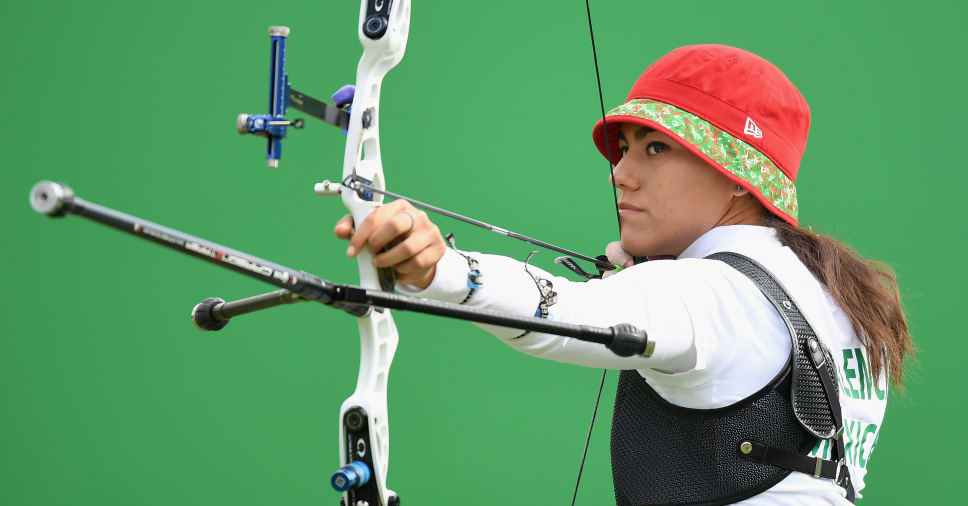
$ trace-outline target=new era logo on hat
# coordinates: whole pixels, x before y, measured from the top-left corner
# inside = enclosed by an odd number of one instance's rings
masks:
[[[763,137],[762,131],[760,129],[750,117],[747,117],[744,129],[744,134],[751,135],[756,138],[759,139]]]

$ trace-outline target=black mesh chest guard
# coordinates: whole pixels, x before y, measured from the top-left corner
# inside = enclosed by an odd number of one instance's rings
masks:
[[[724,261],[750,278],[775,306],[788,326],[793,344],[791,358],[780,374],[757,392],[734,404],[718,409],[689,409],[666,402],[636,371],[621,371],[616,397],[611,434],[611,457],[616,503],[621,506],[644,505],[713,505],[733,503],[765,491],[794,471],[809,472],[816,476],[834,479],[848,490],[848,500],[854,499],[844,461],[835,462],[805,456],[818,440],[838,436],[842,424],[836,382],[829,355],[804,317],[779,283],[764,269],[749,258],[733,253],[718,253],[706,258]],[[843,456],[843,440],[838,438],[835,453],[835,459]]]

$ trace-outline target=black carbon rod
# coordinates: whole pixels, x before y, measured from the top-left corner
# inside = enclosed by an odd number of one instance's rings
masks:
[[[274,307],[285,304],[290,304],[307,300],[285,289],[281,289],[275,291],[245,298],[233,301],[226,302],[216,310],[219,316],[228,319],[241,315]]]
[[[80,199],[66,185],[42,180],[31,190],[30,203],[37,212],[57,217],[75,214],[156,243],[288,290],[304,298],[314,300],[362,316],[374,307],[402,310],[575,338],[580,340],[604,344],[620,356],[651,355],[653,347],[645,333],[628,324],[603,327],[572,324],[528,316],[522,316],[452,303],[413,297],[350,285],[335,284],[311,274],[293,269],[166,227]]]
[[[217,331],[225,327],[231,319],[237,316],[275,307],[286,304],[290,304],[309,300],[285,289],[280,289],[275,291],[228,302],[220,298],[214,297],[207,298],[195,306],[192,311],[191,316],[193,322],[198,329],[208,331]]]
[[[336,289],[335,299],[347,302],[427,314],[488,324],[577,338],[582,340],[604,344],[610,344],[614,336],[611,328],[588,326],[565,323],[527,316],[521,316],[430,299],[418,298],[348,285],[335,285]]]
[[[36,211],[56,217],[72,214],[81,216],[133,235],[235,271],[288,290],[306,298],[328,302],[333,289],[331,284],[310,274],[296,270],[157,224],[76,197],[70,188],[63,184],[43,181],[34,185],[30,195],[30,203]]]

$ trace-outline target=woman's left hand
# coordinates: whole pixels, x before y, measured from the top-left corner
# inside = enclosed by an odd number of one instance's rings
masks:
[[[339,220],[334,227],[334,232],[337,237],[348,240],[347,257],[354,257],[365,247],[374,254],[372,262],[377,268],[392,267],[397,273],[398,282],[423,289],[430,285],[435,275],[436,265],[446,250],[446,245],[437,226],[430,220],[425,212],[417,209],[406,200],[397,200],[374,209],[370,214],[355,230],[352,216],[348,215]]]

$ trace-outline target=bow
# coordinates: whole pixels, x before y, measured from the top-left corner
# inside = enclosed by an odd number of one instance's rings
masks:
[[[390,365],[398,343],[399,337],[389,310],[373,311],[358,319],[361,343],[360,369],[356,390],[340,407],[340,456],[341,468],[333,477],[333,487],[344,492],[343,503],[351,506],[386,505],[394,506],[399,503],[399,496],[385,488],[389,454],[389,433],[386,392]],[[342,201],[352,214],[355,223],[361,223],[382,200],[385,182],[380,154],[378,113],[382,79],[403,57],[408,36],[410,13],[410,0],[362,0],[358,34],[364,50],[359,63],[344,156],[343,181],[361,181],[375,191],[340,191]],[[364,248],[357,258],[361,286],[393,290],[393,276],[379,272],[371,263],[372,254]],[[580,466],[572,503],[574,505],[607,371],[603,371],[602,378]],[[604,121],[605,113],[590,7],[586,0],[586,7],[602,116]],[[366,477],[368,465],[375,475],[370,484],[359,485]],[[621,230],[616,193],[612,176],[614,205]],[[612,166],[610,155],[607,159],[611,175]],[[317,193],[326,193],[326,187]],[[320,184],[328,187],[328,181]]]
[[[342,405],[340,416],[340,455],[342,468],[333,478],[334,487],[344,492],[345,505],[363,504],[393,505],[399,502],[398,495],[385,489],[389,450],[389,437],[386,394],[389,369],[399,338],[389,309],[359,318],[361,345],[360,370],[356,390]],[[389,0],[363,0],[361,6],[359,36],[364,49],[357,71],[356,91],[362,91],[354,97],[347,138],[342,177],[344,181],[354,179],[372,187],[376,192],[341,191],[342,200],[353,216],[355,223],[361,223],[379,203],[376,195],[385,190],[385,182],[380,154],[378,112],[380,85],[385,74],[400,61],[405,50],[409,30],[410,0],[399,0],[395,5]],[[360,283],[365,287],[393,290],[392,278],[381,274],[369,263],[372,256],[365,248],[358,256]],[[574,506],[607,372],[604,369],[582,457],[572,501]],[[586,9],[602,117],[605,121],[605,111],[590,6],[586,0]],[[375,486],[345,490],[344,486],[362,478],[353,462],[366,462],[375,473]],[[621,227],[613,176],[613,197],[620,232]],[[609,172],[613,175],[611,156],[607,156]]]
[[[342,176],[344,184],[351,181],[355,186],[341,186],[325,181],[315,186],[318,194],[340,194],[355,223],[361,223],[382,201],[383,196],[404,197],[387,192],[380,153],[378,112],[381,85],[384,77],[403,57],[409,32],[410,0],[362,0],[358,32],[364,51],[359,63],[347,133]],[[341,468],[333,475],[332,485],[343,493],[343,504],[355,506],[399,504],[399,496],[385,488],[389,454],[389,430],[386,392],[389,370],[399,337],[389,310],[372,311],[358,319],[361,343],[360,367],[356,390],[341,406],[339,427],[340,457]],[[392,270],[381,272],[371,264],[372,254],[364,248],[357,258],[361,286],[374,289],[393,290]],[[606,375],[604,370],[580,465],[572,505],[575,501]],[[605,113],[590,7],[585,0],[603,120]],[[566,253],[573,253],[499,228],[508,235]],[[494,229],[494,227],[430,206],[429,210]],[[617,193],[613,185],[613,196],[618,220]],[[417,207],[428,208],[425,204],[411,200]],[[608,161],[610,175],[612,168],[610,155]]]
[[[348,125],[342,176],[344,184],[351,181],[355,186],[341,186],[325,181],[316,185],[317,194],[340,194],[355,223],[361,223],[382,201],[383,195],[405,198],[386,191],[379,142],[379,98],[383,78],[403,57],[409,32],[410,0],[362,0],[358,32],[364,51],[358,66],[355,88]],[[343,504],[355,506],[399,504],[399,496],[385,488],[389,454],[389,433],[386,391],[390,365],[398,343],[399,336],[389,310],[371,311],[358,319],[361,343],[360,367],[356,390],[341,406],[339,427],[340,457],[341,468],[333,475],[332,485],[343,493]],[[372,254],[364,248],[357,258],[361,286],[367,288],[393,291],[393,272],[377,270],[371,263]],[[607,371],[603,371],[572,500],[574,506]],[[604,121],[605,111],[589,1],[585,1],[602,117]],[[411,200],[417,206],[494,230],[490,225]],[[502,229],[497,230],[511,236],[592,261],[596,260]],[[621,230],[617,202],[617,194],[612,177],[616,216]],[[612,174],[611,156],[607,156],[609,170]],[[568,267],[582,274],[580,269]]]
[[[372,310],[358,319],[361,347],[359,376],[354,393],[343,402],[340,411],[339,432],[341,469],[333,476],[333,486],[342,492],[345,505],[394,506],[399,503],[399,497],[386,486],[389,452],[389,429],[386,391],[389,371],[399,338],[390,310]],[[351,177],[361,178],[378,191],[386,188],[380,152],[379,129],[379,104],[381,85],[384,77],[403,57],[408,37],[410,17],[410,0],[362,0],[358,32],[364,50],[358,65],[355,88],[347,134],[342,175],[344,180]],[[341,198],[356,223],[360,223],[382,202],[382,196],[372,193],[342,191]],[[393,290],[393,278],[379,272],[371,263],[372,254],[364,248],[357,258],[361,286],[368,288]],[[365,480],[368,471],[373,473],[372,479]]]

